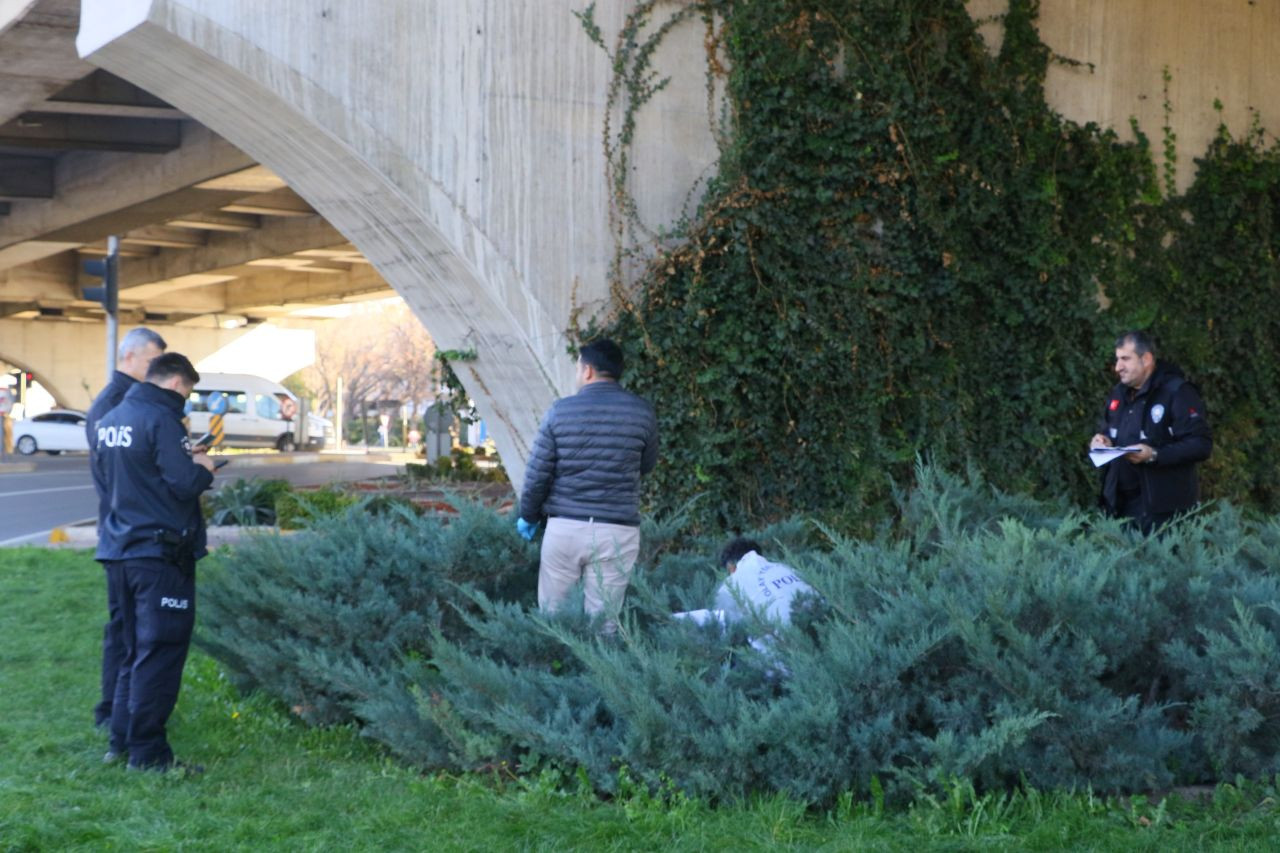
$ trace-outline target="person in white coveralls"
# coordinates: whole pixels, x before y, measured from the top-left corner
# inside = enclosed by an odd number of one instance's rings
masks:
[[[800,600],[818,596],[813,588],[799,576],[795,569],[785,564],[768,560],[763,555],[763,548],[757,541],[739,537],[726,544],[720,553],[719,565],[729,574],[717,590],[713,609],[674,613],[675,618],[691,620],[701,626],[713,621],[723,626],[746,620],[754,613],[763,621],[785,626],[791,624],[793,609]],[[750,636],[747,641],[754,649],[776,660],[773,636],[767,634],[761,637]],[[786,668],[779,663],[777,675],[787,676]]]

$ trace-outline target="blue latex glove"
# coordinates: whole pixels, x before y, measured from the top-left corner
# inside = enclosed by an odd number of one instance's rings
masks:
[[[525,540],[532,541],[538,529],[540,523],[535,523],[531,524],[522,518],[518,518],[516,524],[517,531]]]

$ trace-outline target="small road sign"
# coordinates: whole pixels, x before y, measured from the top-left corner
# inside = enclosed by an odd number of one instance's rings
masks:
[[[220,414],[215,414],[210,416],[209,431],[213,437],[210,443],[212,447],[218,447],[222,445],[225,435],[224,417]]]

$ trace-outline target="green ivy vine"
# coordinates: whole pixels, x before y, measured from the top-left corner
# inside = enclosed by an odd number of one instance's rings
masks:
[[[1280,408],[1275,297],[1280,155],[1259,129],[1241,141],[1223,134],[1198,165],[1200,176],[1184,196],[1163,192],[1147,138],[1125,143],[1111,129],[1068,121],[1046,105],[1043,80],[1054,57],[1037,35],[1037,0],[1010,0],[999,54],[989,52],[962,0],[699,0],[672,4],[639,2],[612,47],[606,43],[589,6],[581,16],[588,33],[610,52],[615,76],[610,98],[624,118],[604,131],[614,197],[616,313],[574,335],[610,334],[627,348],[631,388],[656,403],[664,436],[663,463],[649,482],[653,505],[674,508],[701,491],[713,494],[696,504],[717,523],[731,525],[802,511],[857,525],[882,516],[893,482],[906,482],[916,455],[979,468],[1001,487],[1092,503],[1095,477],[1082,452],[1101,398],[1110,384],[1111,341],[1126,326],[1148,326],[1202,389],[1219,436],[1206,491],[1273,508],[1278,504],[1277,453],[1266,440],[1265,419]],[[667,82],[651,65],[655,44],[673,25],[700,16],[707,29],[708,83],[723,82],[731,117],[719,170],[677,241],[652,239],[638,281],[623,281],[635,217],[625,188],[635,115]],[[1166,164],[1176,155],[1171,130],[1165,128]]]
[[[474,348],[458,349],[435,350],[434,358],[439,368],[439,380],[441,388],[446,392],[444,399],[448,410],[452,416],[467,424],[476,422],[480,419],[472,406],[470,397],[453,366],[454,363],[475,361],[479,355]]]

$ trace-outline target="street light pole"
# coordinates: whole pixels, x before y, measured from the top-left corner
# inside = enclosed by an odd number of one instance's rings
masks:
[[[115,372],[118,340],[118,282],[119,240],[118,236],[109,236],[107,240],[107,254],[105,258],[84,261],[82,266],[85,273],[102,280],[102,286],[86,286],[82,288],[83,297],[88,300],[98,301],[104,308],[107,321],[106,350],[106,382],[109,384]]]
[[[119,238],[113,235],[107,238],[108,249],[105,267],[104,284],[104,305],[107,320],[106,351],[106,380],[109,384],[115,374],[118,346],[118,270]]]

